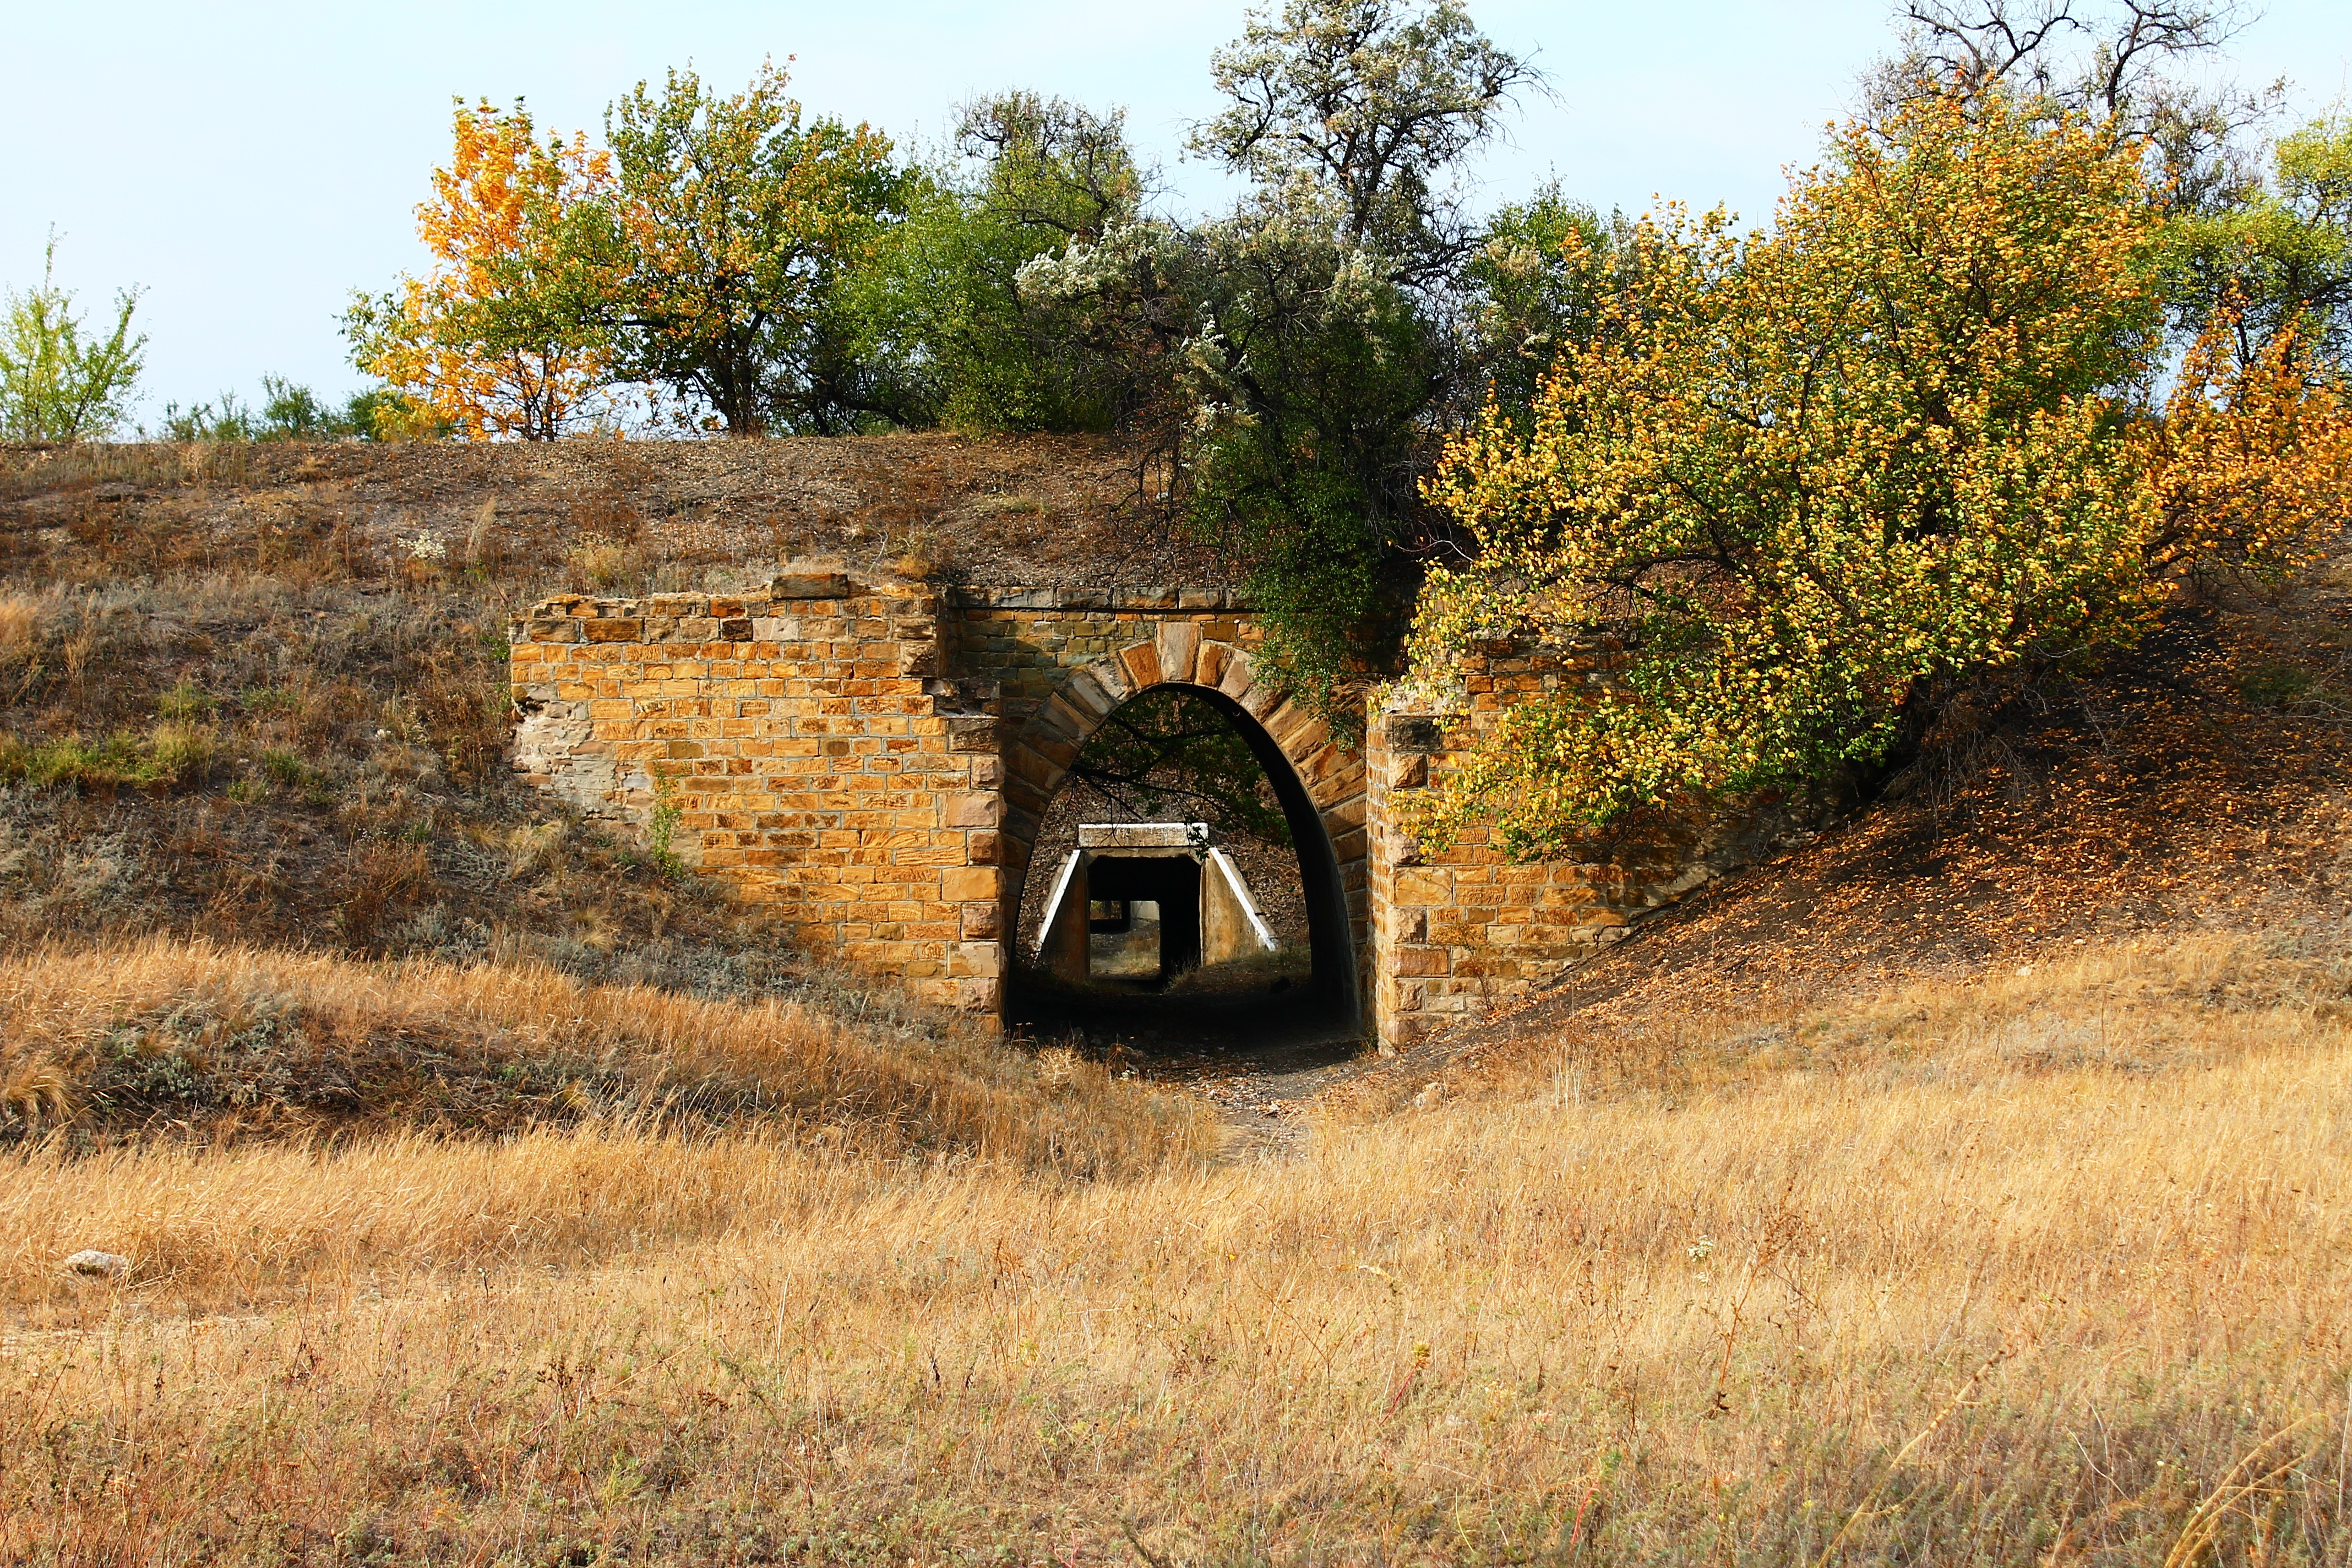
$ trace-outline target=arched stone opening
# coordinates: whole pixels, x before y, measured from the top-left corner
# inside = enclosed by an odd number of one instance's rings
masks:
[[[1241,736],[1270,781],[1295,847],[1306,906],[1314,994],[1323,1013],[1350,1030],[1360,1026],[1366,948],[1364,772],[1361,761],[1330,736],[1327,726],[1256,680],[1247,651],[1234,644],[1201,637],[1195,626],[1179,624],[1069,674],[1004,746],[1006,806],[1002,831],[1004,905],[999,928],[1017,943],[1024,890],[1033,876],[1053,872],[1034,863],[1040,822],[1088,739],[1118,709],[1150,689],[1178,687],[1217,711]],[[1010,979],[1017,979],[1027,954],[1015,953]]]

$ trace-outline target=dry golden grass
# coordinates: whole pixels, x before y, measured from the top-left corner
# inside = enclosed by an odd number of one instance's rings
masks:
[[[2074,1066],[2138,1075],[2217,1060],[2309,1026],[2334,1030],[2352,1015],[2352,958],[2342,940],[2309,926],[2307,911],[2289,910],[2268,936],[2153,937],[2121,945],[2079,940],[2032,963],[1994,962],[1948,983],[1906,983],[1856,994],[1841,987],[1834,964],[1790,965],[1759,981],[1667,966],[1570,1014],[1562,1025],[1528,1027],[1502,1014],[1484,1042],[1457,1055],[1436,1079],[1441,1096],[1545,1084],[1572,1099],[1647,1091],[1675,1095],[1722,1089],[1786,1070],[1834,1075],[1840,1082],[1898,1083],[1923,1073],[1948,1082],[1957,1075],[2031,1072]],[[1349,1120],[1387,1115],[1421,1098],[1432,1080],[1400,1067],[1344,1087],[1328,1104],[1329,1113]]]
[[[41,619],[39,600],[26,594],[0,595],[0,669],[22,663],[30,658],[37,643]]]
[[[1031,1061],[951,1021],[929,1019],[930,1033],[879,1009],[862,1024],[841,1016],[874,999],[842,993],[836,1010],[793,1002],[715,1003],[649,987],[588,985],[541,964],[457,966],[422,959],[368,965],[336,957],[154,939],[90,950],[43,950],[0,964],[0,1140],[47,1141],[40,1156],[78,1171],[67,1152],[133,1131],[215,1141],[429,1129],[451,1134],[590,1121],[662,1131],[724,1122],[878,1159],[932,1154],[1087,1173],[1144,1168],[1202,1143],[1202,1120],[1177,1103],[1091,1068],[1046,1086]]]
[[[1602,1060],[1589,1041],[1436,1110],[1323,1128],[1306,1159],[1080,1183],[992,1163],[888,1165],[790,1145],[585,1129],[491,1144],[392,1140],[310,1155],[279,1148],[16,1154],[0,1172],[0,1251],[23,1330],[0,1361],[0,1560],[48,1563],[211,1560],[1027,1562],[2298,1563],[2339,1561],[2347,1545],[2347,1370],[2352,1370],[2352,1054],[2336,960],[2293,942],[2210,938],[1674,1032]],[[44,1274],[62,1250],[89,1244],[141,1258],[126,1287]],[[234,1307],[234,1289],[262,1279],[302,1293],[267,1310]]]

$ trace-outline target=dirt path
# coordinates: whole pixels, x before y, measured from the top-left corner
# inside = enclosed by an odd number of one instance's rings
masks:
[[[1035,1017],[1027,1026],[1041,1037],[1061,1037],[1119,1070],[1198,1096],[1213,1107],[1229,1131],[1227,1159],[1292,1158],[1304,1153],[1311,1144],[1313,1103],[1334,1090],[1373,1075],[1433,1075],[1453,1050],[1447,1041],[1435,1042],[1404,1058],[1381,1057],[1357,1028],[1325,1016],[1312,1003],[1189,1005],[1187,998],[1160,997],[1151,1007]]]

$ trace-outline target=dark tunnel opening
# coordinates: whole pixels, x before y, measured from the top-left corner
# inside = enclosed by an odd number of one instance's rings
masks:
[[[1139,693],[1103,722],[1049,804],[1029,852],[1007,989],[1007,1021],[1027,1032],[1149,1038],[1175,1047],[1244,1049],[1276,1039],[1351,1037],[1360,1025],[1356,959],[1340,862],[1327,827],[1297,769],[1270,733],[1240,704],[1213,689],[1170,683]],[[1171,747],[1169,735],[1196,737]]]

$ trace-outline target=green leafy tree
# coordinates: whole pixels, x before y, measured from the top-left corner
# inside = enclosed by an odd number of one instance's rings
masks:
[[[1288,0],[1278,19],[1254,12],[1241,38],[1213,55],[1213,79],[1231,105],[1192,132],[1191,149],[1248,177],[1286,206],[1328,206],[1340,241],[1378,251],[1414,279],[1444,269],[1468,243],[1457,200],[1442,184],[1454,163],[1497,132],[1513,97],[1540,80],[1531,64],[1503,50],[1477,31],[1458,0],[1417,5],[1389,0]]]
[[[1475,377],[1460,331],[1460,261],[1476,239],[1446,181],[1453,165],[1496,131],[1514,94],[1537,83],[1533,68],[1481,37],[1454,1],[1291,0],[1277,18],[1255,14],[1242,38],[1215,56],[1213,70],[1230,108],[1195,129],[1192,150],[1251,179],[1255,189],[1227,218],[1192,227],[1143,222],[1029,264],[1024,292],[1055,310],[1072,339],[1131,369],[1137,390],[1133,420],[1160,453],[1170,502],[1196,529],[1249,564],[1251,593],[1269,619],[1268,658],[1296,691],[1343,731],[1349,723],[1349,684],[1391,658],[1412,579],[1401,556],[1433,542],[1417,489],[1433,434]]]
[[[280,376],[266,375],[262,378],[263,398],[261,419],[264,439],[310,441],[333,439],[356,433],[347,410],[337,410],[321,401],[310,387]]]
[[[604,201],[600,313],[611,334],[616,376],[666,388],[688,417],[731,434],[849,431],[870,414],[842,338],[835,292],[906,204],[906,175],[891,165],[889,142],[868,126],[804,119],[782,70],[765,66],[746,90],[723,98],[706,90],[694,71],[671,71],[658,94],[643,83],[607,110],[606,133],[617,188]]]
[[[123,419],[142,366],[146,337],[131,331],[138,292],[129,289],[116,295],[114,326],[105,336],[85,336],[85,319],[73,310],[73,294],[57,284],[53,276],[57,237],[52,232],[45,250],[43,282],[37,288],[7,294],[5,322],[0,324],[0,437],[10,440],[67,442],[105,436]]]
[[[194,403],[184,408],[176,401],[165,403],[159,426],[152,433],[153,438],[166,441],[227,443],[250,442],[260,437],[261,422],[255,408],[232,390],[225,390],[215,400]]]
[[[432,198],[417,207],[418,235],[435,263],[424,277],[407,277],[380,297],[355,292],[342,324],[355,366],[381,379],[397,398],[373,410],[383,435],[424,436],[456,429],[470,439],[551,440],[583,425],[603,425],[614,415],[595,229],[610,184],[610,159],[579,133],[540,140],[532,118],[520,100],[509,110],[460,101],[454,107],[451,162],[432,173]]]
[[[1096,243],[1110,227],[1136,220],[1147,183],[1126,142],[1122,115],[1099,115],[1057,99],[1015,91],[976,101],[961,111],[952,159],[911,174],[905,218],[884,229],[868,260],[846,278],[839,294],[850,358],[869,380],[863,400],[904,426],[943,424],[981,430],[1104,429],[1113,426],[1129,401],[1129,378],[1115,363],[1086,352],[1019,292],[1022,267],[1075,243]]]
[[[1488,220],[1464,268],[1469,353],[1476,373],[1467,386],[1473,396],[1491,397],[1506,412],[1524,416],[1562,349],[1587,345],[1602,324],[1607,301],[1622,285],[1622,268],[1632,251],[1632,225],[1619,214],[1603,220],[1592,208],[1569,200],[1555,181],[1526,202],[1504,205]]]
[[[1389,574],[1391,541],[1408,535],[1418,510],[1413,489],[1427,414],[1446,376],[1445,346],[1382,258],[1343,244],[1324,216],[1272,210],[1192,229],[1142,223],[1034,262],[1024,272],[1024,292],[1046,303],[1074,340],[1132,369],[1140,393],[1139,424],[1170,481],[1163,498],[1192,531],[1248,566],[1250,594],[1268,621],[1267,658],[1295,690],[1344,729],[1347,683],[1384,657],[1383,621],[1392,621],[1411,585]]]
[[[2285,333],[2298,334],[2319,358],[2340,368],[2352,343],[2352,115],[2338,114],[2316,121],[2281,139],[2274,149],[2274,179],[2270,188],[2252,190],[2229,210],[2189,215],[2177,227],[2178,296],[2183,321],[2193,332],[2218,318],[2227,318],[2248,354]]]

